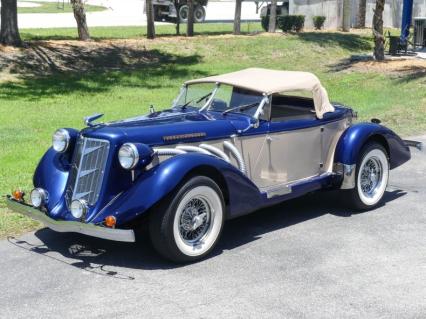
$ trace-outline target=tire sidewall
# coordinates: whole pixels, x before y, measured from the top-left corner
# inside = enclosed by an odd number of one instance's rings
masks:
[[[356,171],[355,190],[356,194],[361,206],[366,209],[372,208],[378,204],[381,200],[383,196],[387,186],[389,178],[389,164],[388,155],[386,151],[383,146],[377,143],[372,143],[367,145],[363,148],[362,153],[357,163]],[[367,161],[373,157],[379,160],[382,167],[382,175],[383,173],[382,181],[379,187],[376,191],[376,193],[373,197],[369,197],[364,194],[361,188],[361,178],[362,168]]]
[[[194,8],[194,22],[199,23],[200,23],[204,22],[206,14],[205,10],[203,6],[202,6],[199,5]],[[202,18],[200,19],[197,18],[196,15],[198,11],[202,12]]]
[[[185,4],[186,5],[182,5],[179,9],[178,13],[178,17],[180,20],[180,22],[187,22],[188,20],[188,16],[189,10],[187,5]],[[181,13],[183,12],[186,11],[186,18],[182,18]]]
[[[167,230],[169,251],[175,255],[173,259],[185,261],[191,261],[200,259],[206,256],[214,248],[218,241],[222,231],[225,218],[225,206],[222,193],[218,185],[210,178],[202,176],[198,176],[193,178],[192,178],[187,182],[177,191],[170,204],[167,210]],[[191,252],[183,247],[183,241],[179,234],[179,230],[177,228],[178,212],[184,204],[183,200],[189,196],[196,195],[197,190],[208,190],[209,194],[204,194],[211,197],[214,193],[217,197],[210,200],[216,201],[215,206],[215,210],[212,214],[216,218],[209,232],[212,236],[211,240],[203,249],[198,251],[194,250]]]

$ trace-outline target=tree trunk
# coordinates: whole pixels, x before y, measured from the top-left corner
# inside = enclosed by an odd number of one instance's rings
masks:
[[[346,32],[350,31],[351,23],[351,0],[343,0],[343,10],[342,29],[345,33]]]
[[[147,25],[147,38],[149,39],[153,39],[155,38],[155,34],[154,15],[154,10],[152,0],[146,0],[146,4],[145,2],[146,7]]]
[[[379,61],[383,61],[384,59],[384,47],[383,24],[383,18],[384,4],[385,0],[377,0],[376,5],[374,10],[373,23],[374,46],[374,55],[375,59]]]
[[[277,4],[277,0],[273,0],[271,1],[270,12],[269,23],[268,32],[273,33],[276,31],[276,24],[277,18],[276,14]]]
[[[176,16],[177,14],[176,21],[176,35],[180,35],[180,25],[179,8],[179,2],[178,0],[174,0],[174,4],[176,11]]]
[[[358,14],[357,17],[357,27],[360,28],[364,28],[365,26],[366,13],[366,9],[367,1],[365,0],[359,0]]]
[[[5,45],[18,46],[23,45],[20,37],[18,26],[17,15],[17,0],[1,0],[1,19],[0,38],[0,42]]]
[[[194,4],[193,0],[188,0],[187,3],[188,7],[188,11],[187,28],[187,35],[188,37],[192,37],[194,34]]]
[[[86,20],[86,14],[85,12],[83,0],[71,0],[71,2],[73,9],[74,16],[77,23],[78,34],[79,40],[83,41],[87,41],[90,40],[90,37],[88,28]]]
[[[241,34],[241,14],[242,0],[236,0],[235,13],[234,18],[234,22],[233,33],[236,35]]]

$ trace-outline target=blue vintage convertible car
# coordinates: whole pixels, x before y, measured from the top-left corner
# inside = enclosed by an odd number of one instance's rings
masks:
[[[240,71],[186,82],[170,108],[160,111],[151,110],[148,115],[107,123],[94,122],[101,116],[86,117],[87,127],[80,131],[69,128],[58,129],[53,136],[53,145],[42,158],[34,174],[34,187],[27,204],[19,191],[8,198],[9,208],[40,221],[50,228],[60,232],[76,232],[109,240],[135,242],[134,230],[148,222],[152,244],[160,254],[173,261],[186,262],[200,259],[211,251],[219,239],[225,220],[246,214],[267,206],[322,189],[340,189],[351,208],[368,209],[375,207],[381,200],[388,182],[389,170],[397,167],[410,159],[409,145],[421,146],[411,141],[404,141],[389,129],[377,123],[353,123],[355,116],[354,110],[339,104],[331,104],[325,90],[316,76],[306,72],[294,72],[251,68]]]

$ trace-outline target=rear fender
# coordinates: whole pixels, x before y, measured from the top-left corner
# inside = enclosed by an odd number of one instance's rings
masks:
[[[118,225],[127,223],[145,213],[152,207],[161,200],[165,198],[189,176],[192,172],[196,171],[198,175],[205,170],[208,176],[207,171],[213,170],[222,177],[225,182],[228,193],[228,214],[235,216],[243,214],[245,212],[254,210],[262,204],[262,196],[258,188],[242,173],[236,168],[230,164],[213,156],[197,153],[188,153],[175,156],[159,164],[147,171],[142,173],[134,183],[131,188],[120,194],[108,205],[95,216],[90,222],[97,223],[102,222],[106,216],[112,215],[116,217]]]
[[[346,165],[352,165],[356,164],[363,146],[369,141],[376,141],[382,144],[387,149],[391,170],[403,164],[411,158],[410,150],[399,136],[391,130],[381,125],[373,123],[358,123],[347,129],[342,135],[336,147],[335,158],[335,163],[340,163]]]

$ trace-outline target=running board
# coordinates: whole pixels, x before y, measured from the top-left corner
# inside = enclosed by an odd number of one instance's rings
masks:
[[[297,188],[301,186],[306,185],[310,183],[314,183],[319,181],[323,179],[323,178],[327,178],[335,174],[327,172],[320,175],[313,176],[311,177],[305,178],[295,181],[289,183],[271,186],[267,188],[262,189],[261,192],[266,195],[267,198],[270,199],[277,196],[281,196],[290,194],[293,192],[293,188]]]
[[[279,185],[271,187],[263,191],[266,195],[268,199],[278,196],[289,194],[292,192],[292,189],[290,184],[286,184],[284,185]]]

